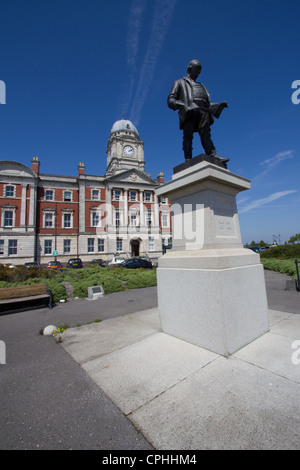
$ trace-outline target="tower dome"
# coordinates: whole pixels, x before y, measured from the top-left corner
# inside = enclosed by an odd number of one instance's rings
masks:
[[[122,119],[123,120],[119,120],[114,123],[111,130],[111,134],[117,132],[132,132],[139,136],[137,129],[133,124],[132,122],[128,120]]]
[[[107,165],[106,176],[110,176],[117,173],[131,169],[137,169],[144,172],[145,163],[144,158],[144,143],[140,138],[137,129],[131,121],[127,120],[123,118],[123,119],[116,121],[113,125],[111,129],[107,147]]]

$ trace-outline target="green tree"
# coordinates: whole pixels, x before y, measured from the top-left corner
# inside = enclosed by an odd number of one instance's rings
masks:
[[[290,237],[290,240],[289,238],[288,243],[293,243],[291,244],[300,243],[300,233],[299,233],[295,234],[296,235]]]

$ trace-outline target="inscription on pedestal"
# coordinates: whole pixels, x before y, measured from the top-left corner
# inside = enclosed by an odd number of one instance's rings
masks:
[[[220,218],[216,218],[216,236],[231,236],[229,237],[235,236],[235,232],[233,224],[231,220],[225,218],[219,217]]]
[[[237,233],[235,221],[234,216],[236,212],[236,205],[231,201],[227,200],[223,198],[214,198],[213,203],[213,207],[215,222],[216,237],[236,237]]]

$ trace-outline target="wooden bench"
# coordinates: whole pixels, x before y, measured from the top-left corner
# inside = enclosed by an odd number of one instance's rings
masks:
[[[15,303],[17,304],[35,300],[47,300],[49,308],[53,308],[53,300],[52,291],[49,289],[47,284],[34,284],[36,285],[31,285],[12,287],[0,288],[0,311],[4,311],[6,306],[11,305]]]

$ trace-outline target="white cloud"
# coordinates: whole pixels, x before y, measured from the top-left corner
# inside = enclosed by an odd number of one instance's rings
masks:
[[[239,213],[243,213],[262,206],[266,204],[270,203],[278,199],[287,195],[292,194],[297,192],[297,190],[289,190],[285,191],[282,191],[274,193],[264,198],[258,199],[254,201],[251,202],[239,211]]]

